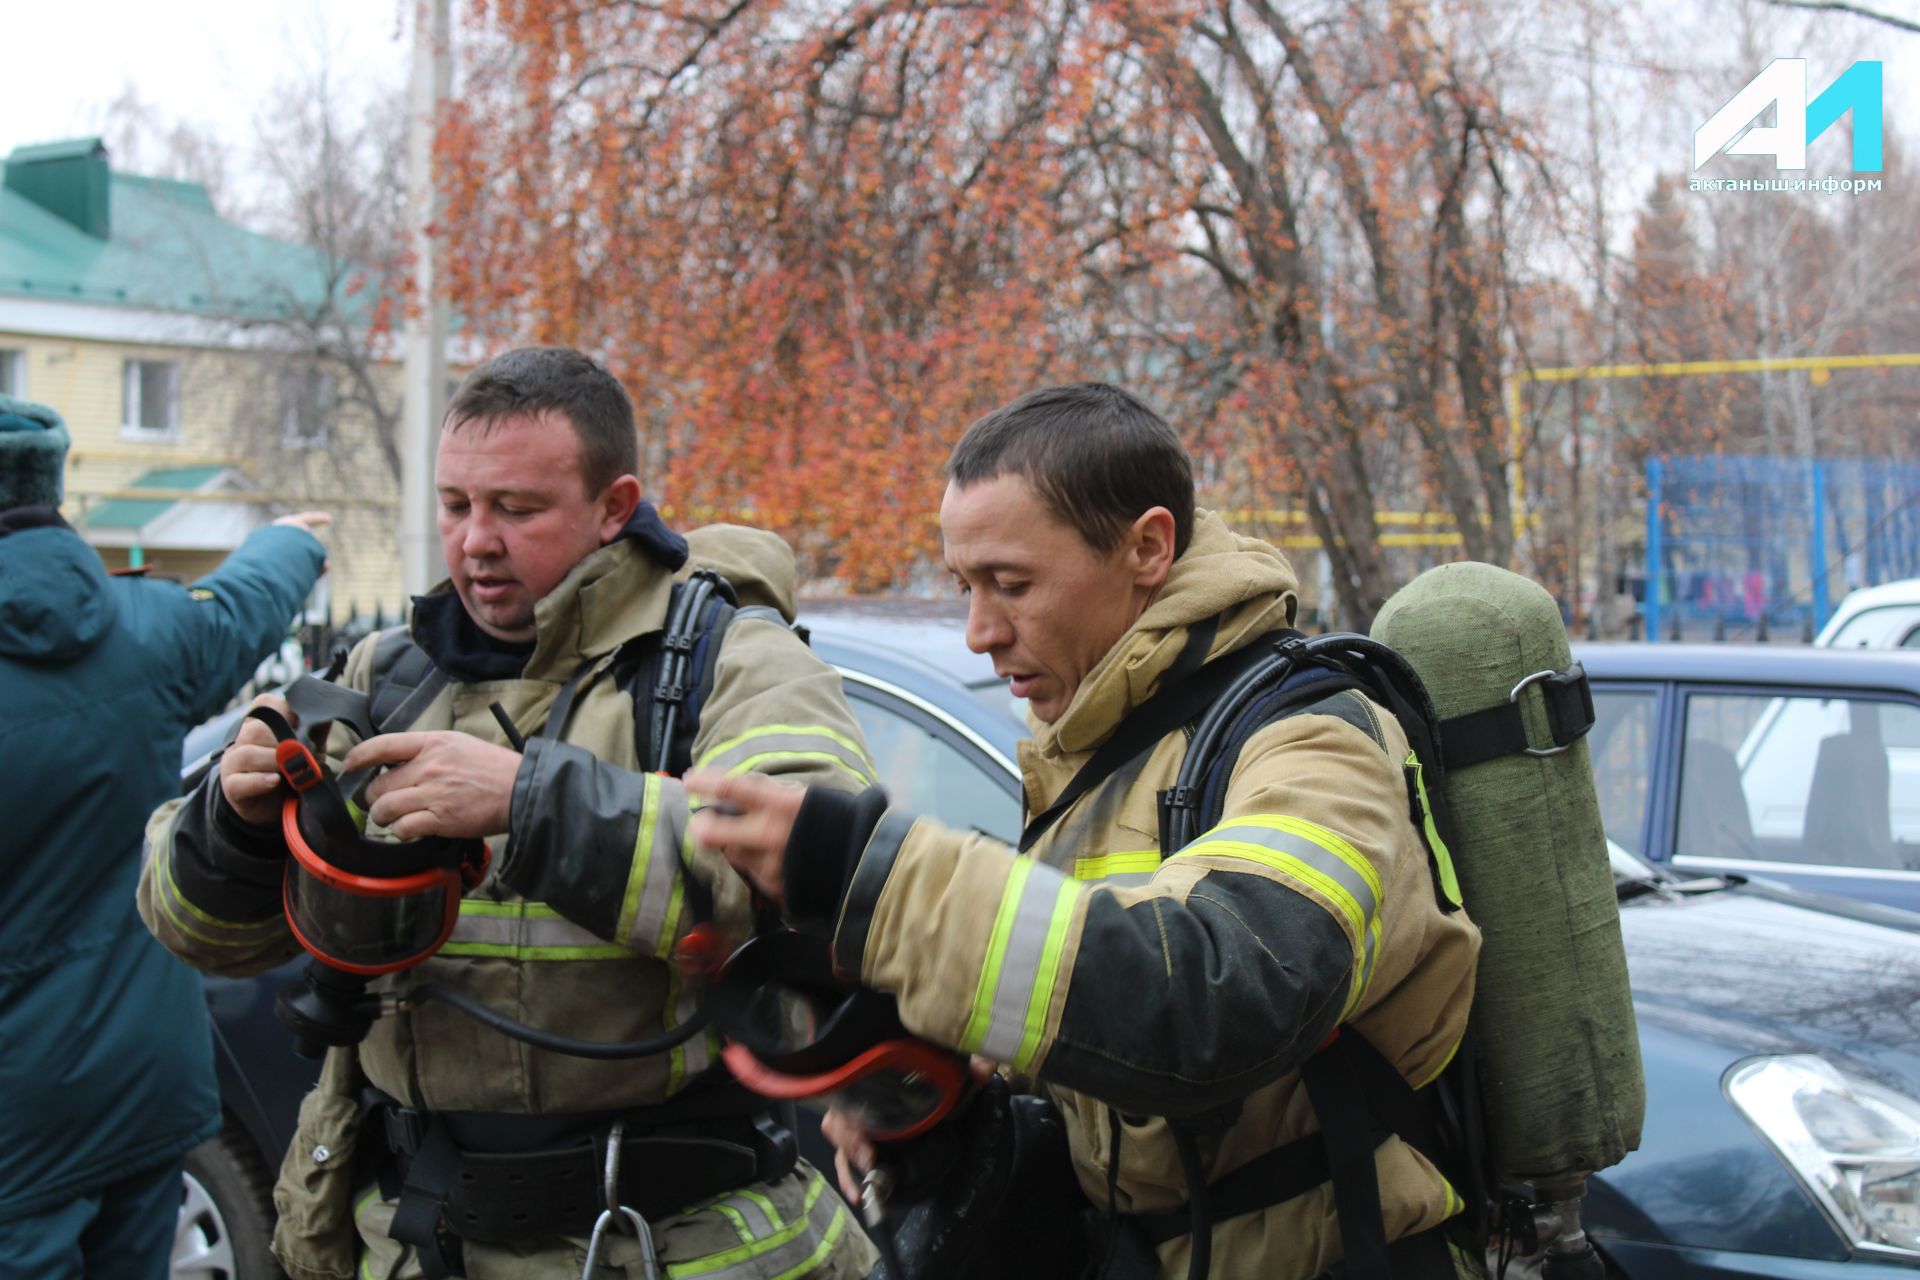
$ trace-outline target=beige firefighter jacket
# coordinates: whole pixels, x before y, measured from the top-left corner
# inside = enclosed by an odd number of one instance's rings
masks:
[[[498,700],[528,742],[512,791],[509,835],[494,841],[491,873],[463,902],[450,941],[423,965],[373,981],[376,992],[430,982],[453,985],[530,1025],[593,1041],[627,1041],[657,1034],[689,1016],[694,1002],[670,958],[674,942],[693,925],[684,891],[682,853],[711,889],[719,922],[739,938],[751,923],[747,889],[717,855],[686,842],[688,800],[678,780],[638,771],[632,698],[609,674],[620,646],[663,627],[674,575],[631,539],[595,551],[536,606],[537,642],[518,678],[446,685],[410,726],[413,731],[453,729],[508,745],[488,705]],[[521,1114],[611,1112],[658,1103],[717,1062],[713,1032],[657,1058],[596,1062],[536,1049],[486,1028],[442,1004],[429,1003],[380,1019],[358,1050],[336,1051],[306,1107],[277,1192],[284,1221],[276,1246],[295,1277],[347,1275],[354,1261],[336,1248],[343,1225],[350,1233],[350,1189],[336,1185],[359,1076],[414,1108]],[[756,771],[853,791],[871,783],[873,769],[836,674],[782,624],[746,615],[727,628],[694,739],[693,760],[707,768]],[[151,854],[138,888],[141,915],[161,943],[204,972],[241,976],[276,966],[297,952],[279,905],[277,850],[253,849],[211,777],[199,790],[157,811],[147,828]],[[775,534],[717,525],[688,534],[692,568],[717,568],[746,603],[771,604],[792,617],[793,553]],[[872,1248],[804,1163],[798,1191],[767,1202],[794,1201],[780,1257],[827,1240],[816,1274],[857,1273]],[[342,683],[367,690],[378,636],[366,639],[349,656]],[[555,738],[539,736],[558,691],[579,674],[573,709]],[[770,1255],[715,1269],[715,1277],[761,1275]],[[749,1246],[733,1218],[711,1214],[736,1254]],[[486,1251],[469,1248],[468,1267],[487,1271]],[[315,1147],[329,1148],[331,1169],[310,1159]],[[329,741],[336,762],[349,744]]]
[[[1221,823],[1184,849],[1159,850],[1156,793],[1174,783],[1187,742],[1180,731],[1084,796],[1022,857],[986,837],[892,815],[878,824],[847,889],[834,937],[836,964],[898,997],[903,1019],[914,1032],[1037,1077],[1062,1108],[1081,1185],[1096,1205],[1106,1204],[1110,1103],[1127,1119],[1120,1145],[1117,1204],[1122,1212],[1171,1213],[1188,1199],[1165,1115],[1200,1113],[1245,1096],[1240,1117],[1222,1137],[1200,1140],[1211,1183],[1252,1158],[1317,1129],[1297,1068],[1337,1024],[1355,1026],[1416,1088],[1434,1079],[1455,1052],[1467,1023],[1479,938],[1465,914],[1439,909],[1425,846],[1410,819],[1403,767],[1410,753],[1402,730],[1380,707],[1348,691],[1267,726],[1250,739],[1231,771]],[[1021,755],[1028,814],[1044,812],[1129,711],[1153,694],[1196,630],[1217,619],[1207,656],[1225,654],[1293,620],[1296,582],[1282,555],[1201,512],[1192,542],[1144,614],[1088,676],[1055,724],[1037,724]],[[1292,1200],[1215,1226],[1214,1275],[1306,1280],[1342,1257],[1329,1188],[1325,1184]],[[1406,1143],[1392,1137],[1377,1150],[1388,1239],[1435,1227],[1463,1206],[1443,1177]],[[1185,1275],[1188,1245],[1184,1236],[1159,1247],[1161,1275]]]

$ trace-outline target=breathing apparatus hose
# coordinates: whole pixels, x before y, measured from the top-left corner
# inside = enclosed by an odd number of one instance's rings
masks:
[[[437,1000],[492,1029],[519,1041],[544,1049],[570,1056],[596,1060],[621,1060],[658,1055],[679,1046],[705,1030],[710,1019],[705,1004],[699,1006],[687,1021],[660,1036],[627,1042],[604,1042],[583,1040],[537,1029],[499,1013],[469,994],[439,984],[429,983],[412,989],[404,997],[411,1004]]]

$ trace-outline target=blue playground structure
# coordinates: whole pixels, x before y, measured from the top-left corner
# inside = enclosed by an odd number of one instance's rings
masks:
[[[1854,588],[1920,575],[1920,463],[1890,458],[1795,458],[1709,455],[1653,457],[1646,460],[1647,504],[1644,635],[1649,641],[1723,634],[1731,638],[1810,635],[1826,622],[1838,601]]]

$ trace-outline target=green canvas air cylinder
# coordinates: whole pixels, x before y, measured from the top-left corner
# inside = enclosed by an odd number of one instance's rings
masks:
[[[1473,1013],[1482,1049],[1491,1166],[1505,1179],[1548,1185],[1612,1166],[1638,1145],[1644,1109],[1644,1085],[1612,874],[1586,742],[1554,755],[1508,754],[1447,772],[1446,792],[1455,824],[1453,854],[1466,910],[1484,934]],[[1379,613],[1371,636],[1401,653],[1419,674],[1442,722],[1511,701],[1519,706],[1528,742],[1538,749],[1554,745],[1540,689],[1513,690],[1530,675],[1567,670],[1573,660],[1557,605],[1539,584],[1485,563],[1455,563],[1427,571],[1394,595]]]

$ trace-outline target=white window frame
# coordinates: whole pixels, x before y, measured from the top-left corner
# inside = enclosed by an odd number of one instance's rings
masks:
[[[177,360],[155,360],[128,358],[123,363],[123,410],[122,435],[126,438],[153,440],[175,438],[179,435],[180,417],[180,366]],[[167,392],[163,426],[156,428],[142,425],[143,407],[144,366],[161,366],[167,370]]]
[[[311,367],[293,366],[284,369],[280,380],[281,400],[280,440],[283,447],[290,450],[320,450],[329,447],[333,440],[335,402],[335,380],[332,372]],[[315,431],[301,431],[300,419],[303,412],[313,412]],[[309,389],[316,393],[307,396]]]
[[[0,347],[0,393],[19,399],[28,399],[27,380],[27,360],[25,349],[12,347]]]

